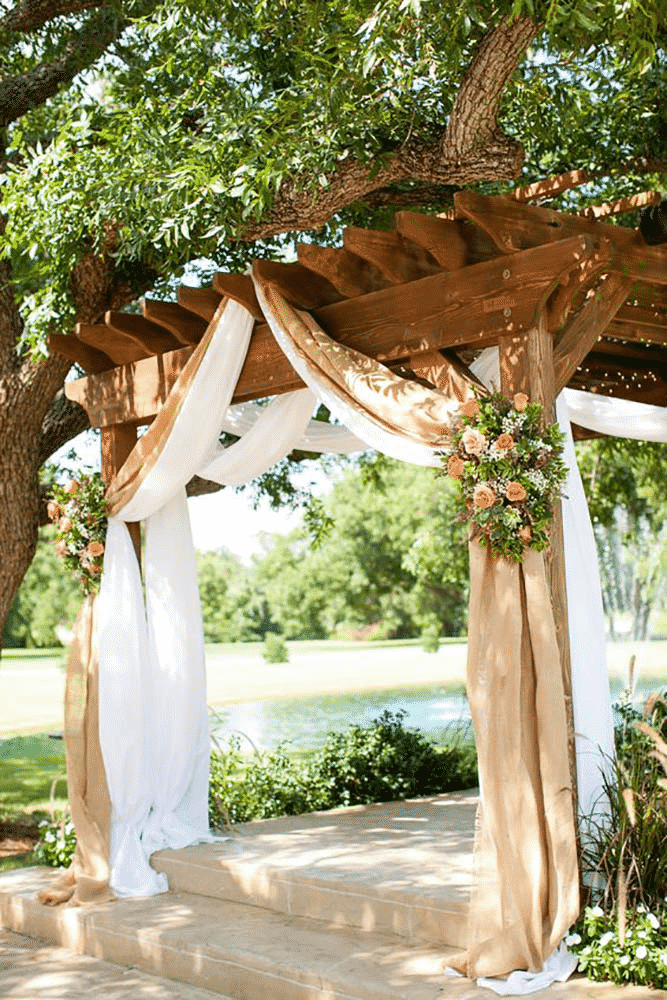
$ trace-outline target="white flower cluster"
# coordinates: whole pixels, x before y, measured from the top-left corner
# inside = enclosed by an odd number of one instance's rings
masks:
[[[532,469],[525,473],[526,477],[534,488],[542,492],[548,488],[548,480],[541,470],[537,469]]]
[[[505,433],[515,433],[521,430],[527,418],[526,412],[514,412],[508,414],[502,418],[502,431]]]

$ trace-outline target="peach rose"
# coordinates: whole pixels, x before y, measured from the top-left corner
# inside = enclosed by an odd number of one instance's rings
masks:
[[[60,557],[64,557],[67,553],[67,547],[66,543],[62,538],[56,542],[55,547],[56,552]]]
[[[62,532],[69,532],[72,528],[72,520],[68,517],[62,517],[58,522],[58,530]]]
[[[52,521],[56,521],[60,517],[61,511],[60,505],[54,500],[50,500],[47,505],[47,512],[48,518]]]
[[[479,404],[477,398],[473,397],[460,407],[460,413],[465,416],[469,417],[473,417],[479,412]]]
[[[513,398],[514,407],[518,412],[522,412],[526,410],[529,400],[528,396],[524,393],[519,392],[515,394]]]
[[[523,501],[526,497],[526,491],[522,485],[516,481],[512,481],[507,484],[506,491],[505,490],[507,499],[511,501]]]
[[[461,439],[464,449],[468,455],[481,455],[486,448],[486,437],[476,429],[468,427],[464,432]]]
[[[522,541],[526,543],[530,541],[532,535],[530,527],[526,525],[520,528],[518,532],[518,536]]]
[[[104,551],[104,546],[100,541],[95,540],[90,543],[87,547],[87,554],[93,558],[95,558],[102,555]]]
[[[67,487],[66,491],[70,496],[74,496],[78,491],[80,485],[78,481],[72,480]]]
[[[496,495],[491,488],[483,484],[478,484],[473,491],[473,501],[476,506],[483,509],[487,509],[493,506],[496,501]]]
[[[457,455],[452,455],[449,459],[447,467],[448,474],[454,478],[459,478],[464,474],[465,468],[465,462]]]
[[[503,433],[498,438],[495,443],[496,450],[507,451],[512,450],[515,443],[514,438],[509,433]]]

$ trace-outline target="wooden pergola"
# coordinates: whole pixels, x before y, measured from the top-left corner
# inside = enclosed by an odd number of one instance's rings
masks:
[[[406,378],[422,378],[436,385],[443,358],[466,367],[485,346],[499,346],[502,390],[507,396],[523,390],[552,414],[556,395],[564,386],[656,405],[667,405],[667,246],[647,246],[639,231],[600,221],[603,216],[656,203],[660,196],[654,191],[577,215],[528,204],[578,183],[574,173],[502,196],[491,197],[465,191],[455,194],[455,211],[441,217],[400,211],[395,230],[384,232],[347,228],[340,250],[304,243],[298,246],[298,263],[257,262],[254,268],[294,306],[311,312],[329,336],[385,363]],[[248,275],[217,273],[211,289],[178,288],[178,303],[144,299],[141,315],[109,311],[98,325],[78,325],[74,335],[52,336],[49,346],[83,367],[88,376],[66,384],[66,395],[84,406],[92,426],[102,428],[104,477],[111,480],[137,440],[137,427],[151,422],[225,295],[244,304],[256,319],[249,350],[232,401],[241,402],[288,392],[303,386],[265,323]],[[550,581],[566,688],[570,692],[567,621],[562,534],[557,520],[549,556]]]

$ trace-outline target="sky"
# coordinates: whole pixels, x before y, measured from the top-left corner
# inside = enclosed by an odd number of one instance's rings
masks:
[[[253,510],[251,491],[226,488],[216,493],[189,499],[189,508],[195,549],[203,551],[225,548],[236,554],[246,565],[250,564],[252,555],[262,552],[260,537],[261,532],[287,534],[301,522],[301,512],[284,509],[272,510],[266,498]],[[52,461],[61,461],[73,470],[84,466],[98,471],[100,467],[100,451],[99,436],[87,430],[53,456]],[[321,470],[311,468],[308,472],[296,478],[304,487],[312,483],[314,494],[321,496],[328,492],[332,483]],[[76,452],[76,457],[71,463],[65,458],[71,449]]]

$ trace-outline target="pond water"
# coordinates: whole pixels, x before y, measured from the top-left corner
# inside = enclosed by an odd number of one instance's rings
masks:
[[[242,702],[218,708],[211,713],[211,730],[215,739],[225,748],[232,733],[240,736],[242,752],[249,752],[253,749],[270,749],[285,741],[295,750],[307,750],[321,746],[330,731],[344,731],[351,725],[367,726],[385,710],[395,713],[401,710],[407,713],[403,721],[404,726],[419,729],[440,740],[462,725],[467,727],[471,719],[464,689],[460,686],[432,686],[360,693]],[[635,701],[640,706],[648,694],[665,686],[666,679],[638,685]],[[623,682],[611,680],[612,699],[616,700],[622,693]]]
[[[461,720],[469,720],[469,710],[462,687],[430,686],[405,689],[287,699],[277,699],[239,703],[216,709],[211,719],[213,736],[225,746],[232,732],[241,735],[241,750],[269,749],[286,740],[296,750],[311,749],[322,745],[328,732],[346,730],[351,723],[366,726],[386,710],[395,713],[402,709],[407,713],[403,726],[421,729],[438,738]]]

